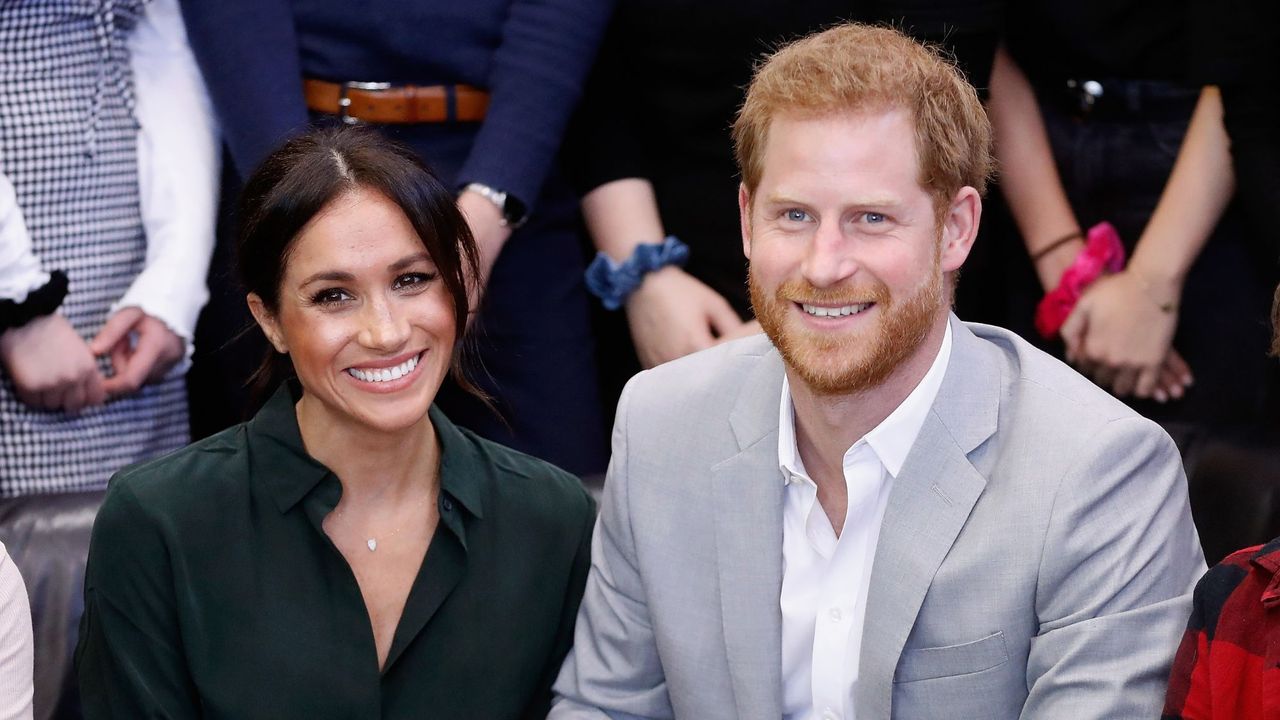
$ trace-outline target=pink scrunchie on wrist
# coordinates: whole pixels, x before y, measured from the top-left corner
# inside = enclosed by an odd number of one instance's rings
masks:
[[[1058,286],[1044,296],[1036,309],[1035,324],[1038,332],[1047,340],[1056,337],[1086,288],[1105,273],[1119,272],[1125,265],[1125,251],[1117,232],[1111,224],[1103,221],[1089,229],[1085,247],[1061,276]]]

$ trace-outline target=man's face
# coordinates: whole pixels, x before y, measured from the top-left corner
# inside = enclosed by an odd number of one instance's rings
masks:
[[[968,252],[968,242],[951,242],[958,229],[949,212],[940,230],[931,195],[919,183],[913,124],[907,111],[889,110],[807,119],[779,115],[772,121],[764,153],[763,173],[753,198],[743,189],[740,196],[745,251],[750,261],[750,292],[757,318],[792,370],[817,394],[851,394],[880,386],[898,367],[918,353],[931,332],[941,337],[950,304],[943,273],[958,269]]]

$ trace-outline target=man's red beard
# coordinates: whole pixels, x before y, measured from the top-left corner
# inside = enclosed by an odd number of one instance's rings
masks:
[[[864,288],[819,289],[801,280],[786,281],[772,297],[765,293],[753,275],[748,275],[752,306],[763,329],[786,361],[813,392],[822,395],[854,394],[879,386],[921,346],[933,325],[943,300],[943,280],[935,259],[935,270],[927,282],[907,298],[891,298],[887,287],[878,280]],[[825,333],[787,324],[786,319],[794,304],[803,302],[831,307],[874,301],[875,306],[862,312],[876,312],[880,317],[874,326],[856,334],[835,332]]]

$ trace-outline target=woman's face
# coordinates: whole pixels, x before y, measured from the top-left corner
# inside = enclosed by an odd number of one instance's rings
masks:
[[[456,335],[452,301],[433,263],[410,222],[398,206],[379,193],[360,188],[336,198],[303,228],[286,258],[277,311],[273,315],[253,293],[249,297],[250,308],[276,349],[289,354],[304,391],[300,415],[330,427],[365,428],[395,432],[422,421],[449,367]]]

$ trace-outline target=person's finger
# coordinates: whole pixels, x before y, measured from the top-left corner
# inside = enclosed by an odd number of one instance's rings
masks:
[[[61,408],[62,402],[63,388],[55,385],[46,387],[37,392],[32,404],[38,407],[48,410],[55,411]]]
[[[706,308],[711,325],[717,337],[725,336],[740,328],[743,322],[737,313],[723,297],[717,295],[711,299]]]
[[[1136,368],[1120,368],[1115,374],[1111,384],[1114,394],[1120,397],[1126,397],[1132,394],[1137,384],[1139,370]]]
[[[1170,350],[1166,358],[1166,367],[1178,378],[1179,382],[1184,388],[1188,387],[1194,383],[1194,377],[1189,366],[1179,353],[1175,350]]]
[[[140,339],[139,343],[127,357],[123,365],[115,364],[115,375],[104,380],[103,388],[107,395],[113,397],[133,393],[143,386],[155,363],[159,353],[159,347],[153,342]],[[113,352],[113,364],[117,362]]]
[[[1164,366],[1163,364],[1153,367],[1148,367],[1142,368],[1138,374],[1136,384],[1134,388],[1134,396],[1145,399],[1153,397],[1159,383]]]
[[[104,404],[108,398],[103,386],[105,378],[95,369],[84,382],[86,406],[99,406]]]
[[[1180,378],[1169,366],[1167,359],[1160,369],[1156,388],[1153,392],[1153,398],[1162,403],[1167,402],[1171,399],[1179,399],[1183,396],[1184,390]]]
[[[1100,386],[1104,388],[1111,389],[1117,372],[1117,368],[1102,363],[1098,363],[1093,366],[1092,376],[1095,382]]]
[[[83,382],[74,382],[68,384],[63,392],[61,400],[61,406],[64,411],[74,414],[79,413],[86,405],[86,389]]]
[[[143,316],[142,310],[137,307],[126,307],[112,315],[93,339],[89,343],[90,351],[95,355],[102,355],[106,354],[122,341],[126,339],[129,333]]]
[[[1071,312],[1060,330],[1060,334],[1066,346],[1066,356],[1069,362],[1075,363],[1082,360],[1087,326],[1087,316],[1078,303],[1076,308]]]

